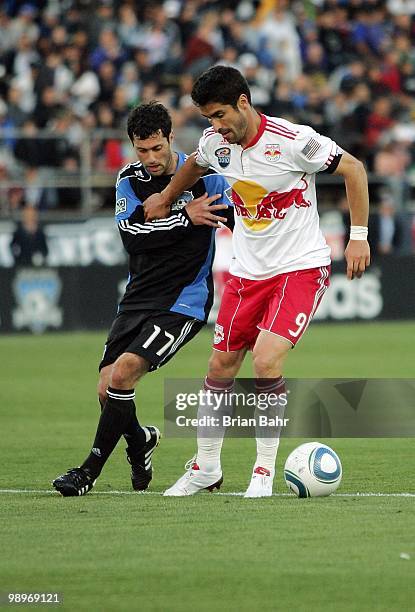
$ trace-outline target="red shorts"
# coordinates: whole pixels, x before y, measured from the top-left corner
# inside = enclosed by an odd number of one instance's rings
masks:
[[[294,346],[305,331],[329,285],[330,266],[284,273],[265,280],[250,280],[234,276],[226,283],[216,323],[213,349],[225,352],[238,350],[247,347],[252,350],[260,330],[266,330],[287,340]]]

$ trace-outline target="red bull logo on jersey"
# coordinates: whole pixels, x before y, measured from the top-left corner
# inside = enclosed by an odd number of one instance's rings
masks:
[[[281,149],[279,144],[266,144],[265,146],[264,155],[267,161],[273,163],[274,163],[278,162],[281,156]]]
[[[275,220],[284,220],[288,212],[291,207],[300,208],[310,208],[311,202],[305,198],[304,193],[309,185],[304,177],[301,180],[301,187],[293,189],[287,192],[279,192],[277,191],[267,192],[265,188],[258,184],[251,181],[237,181],[233,184],[232,193],[232,199],[234,203],[236,214],[241,217],[244,224],[254,231],[260,231],[264,229]]]

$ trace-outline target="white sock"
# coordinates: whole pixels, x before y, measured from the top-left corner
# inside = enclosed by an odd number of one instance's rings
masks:
[[[275,473],[275,466],[280,440],[281,427],[262,427],[256,426],[256,439],[257,455],[254,469],[258,467],[262,467],[268,470],[273,474]],[[256,379],[256,392],[258,396],[261,394],[263,403],[267,404],[266,399],[268,394],[276,394],[285,393],[285,380],[281,377],[271,379]],[[270,418],[278,417],[283,418],[285,407],[271,404],[267,407],[265,411],[256,407],[255,412],[255,417],[258,422],[259,415],[266,415]],[[266,431],[266,437],[263,436]]]
[[[225,431],[225,427],[207,427],[209,428],[198,427],[197,440],[197,457],[196,461],[200,469],[205,472],[216,472],[221,471],[220,457]],[[234,380],[218,381],[206,377],[204,385],[204,391],[209,391],[217,397],[223,396],[225,399],[233,388]],[[213,410],[212,403],[210,406],[206,400],[200,404],[198,408],[198,420],[203,416],[212,416],[216,418],[220,412]],[[209,437],[205,437],[206,431],[209,430]],[[224,401],[223,406],[226,411],[226,405]],[[210,437],[211,435],[216,437]]]
[[[277,438],[256,438],[257,455],[255,464],[254,469],[258,467],[262,467],[269,470],[274,473],[277,454],[280,440]]]
[[[200,469],[204,472],[217,472],[221,470],[220,456],[223,442],[223,437],[221,438],[198,438],[197,443],[197,457],[196,461]]]

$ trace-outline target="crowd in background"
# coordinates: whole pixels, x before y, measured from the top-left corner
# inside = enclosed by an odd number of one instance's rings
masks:
[[[369,171],[385,179],[385,187],[377,192],[380,214],[396,225],[391,241],[399,235],[397,212],[410,210],[412,183],[415,173],[415,0],[314,0],[302,1],[274,0],[167,0],[163,1],[105,0],[42,0],[31,3],[15,0],[4,0],[0,9],[0,204],[14,210],[28,203],[43,208],[77,205],[79,189],[68,187],[60,203],[38,188],[38,171],[59,171],[75,177],[80,170],[80,147],[86,134],[93,134],[99,129],[125,131],[127,112],[138,103],[158,99],[171,109],[176,133],[192,133],[194,145],[206,124],[189,98],[192,84],[201,72],[217,63],[235,66],[243,72],[250,86],[256,109],[314,127],[364,161]],[[95,140],[92,150],[92,170],[116,172],[132,152],[108,131],[108,137]],[[2,189],[1,182],[17,176],[24,177],[29,189]],[[36,137],[41,129],[61,137],[46,141]],[[13,127],[21,130],[26,137],[16,137]]]

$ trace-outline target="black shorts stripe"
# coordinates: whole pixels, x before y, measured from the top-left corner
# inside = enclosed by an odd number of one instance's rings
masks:
[[[126,352],[137,354],[147,360],[150,364],[149,371],[152,371],[164,365],[188,342],[197,334],[204,325],[202,321],[177,313],[166,311],[156,311],[122,311],[117,314],[109,333],[103,357],[99,366],[99,370],[115,362],[118,357]]]

